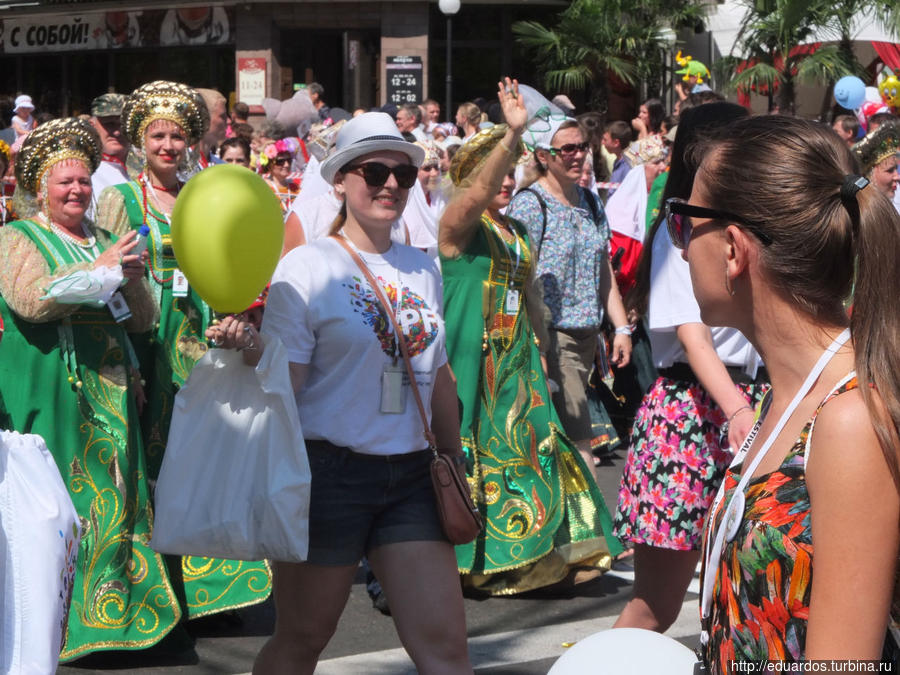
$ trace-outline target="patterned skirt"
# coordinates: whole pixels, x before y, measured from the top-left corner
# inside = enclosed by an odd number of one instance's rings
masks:
[[[630,447],[619,490],[614,533],[620,540],[674,550],[700,550],[705,517],[734,454],[720,434],[720,427],[726,420],[725,415],[699,384],[660,377],[644,398],[634,422]],[[751,406],[756,407],[769,385],[736,384]]]

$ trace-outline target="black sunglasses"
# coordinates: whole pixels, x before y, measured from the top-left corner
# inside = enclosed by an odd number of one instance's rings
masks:
[[[362,176],[369,187],[380,187],[384,186],[392,172],[399,187],[406,190],[414,186],[418,176],[418,168],[411,164],[402,164],[392,167],[379,162],[368,162],[360,164],[348,164],[340,171],[345,174],[362,170]]]
[[[557,153],[565,155],[572,155],[579,151],[586,152],[589,147],[589,142],[586,141],[578,144],[573,143],[565,144],[559,148],[551,146],[548,151],[549,151],[551,155],[556,155]]]
[[[687,248],[693,229],[691,218],[693,217],[713,219],[725,222],[733,222],[743,227],[756,236],[763,245],[767,246],[772,243],[772,239],[757,225],[728,212],[711,209],[690,204],[682,199],[673,197],[666,200],[665,205],[665,218],[670,239],[675,247],[679,249]]]
[[[285,158],[277,158],[273,160],[273,165],[278,166],[284,166],[289,165],[292,161],[290,157]]]

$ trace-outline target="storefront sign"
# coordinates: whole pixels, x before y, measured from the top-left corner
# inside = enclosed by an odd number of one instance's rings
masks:
[[[238,58],[238,67],[237,99],[251,106],[260,107],[266,94],[266,58]]]
[[[401,105],[407,103],[419,103],[423,98],[423,65],[421,56],[388,56],[386,61],[387,81],[387,101],[396,105]]]
[[[2,20],[0,31],[0,53],[9,54],[165,46],[213,45],[233,43],[233,9],[212,6],[159,10],[88,12],[77,15],[53,15]]]

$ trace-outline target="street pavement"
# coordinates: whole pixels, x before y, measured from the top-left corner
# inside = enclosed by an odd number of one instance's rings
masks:
[[[570,643],[611,627],[630,595],[633,574],[626,562],[604,576],[561,590],[532,592],[518,596],[465,600],[470,656],[477,675],[544,675]],[[274,625],[274,611],[271,601],[239,611],[240,624],[224,622],[214,616],[190,626],[196,640],[194,648],[175,657],[158,654],[158,650],[94,656],[58,668],[61,675],[76,675],[132,673],[139,675],[224,675],[250,673],[255,655],[271,633]],[[416,672],[396,635],[391,619],[374,610],[365,590],[364,577],[359,573],[335,635],[323,654],[315,673],[325,675],[408,675]],[[693,648],[699,641],[698,581],[695,575],[678,619],[666,634]],[[598,481],[609,509],[612,513],[626,451],[609,454],[600,468]]]

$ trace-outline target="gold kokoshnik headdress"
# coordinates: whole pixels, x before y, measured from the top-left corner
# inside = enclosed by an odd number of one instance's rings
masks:
[[[459,186],[478,169],[497,144],[501,142],[508,129],[507,124],[499,124],[479,132],[460,147],[452,159],[449,171],[450,179],[455,186]],[[525,144],[520,140],[514,148],[507,148],[512,160],[518,161],[525,153]]]
[[[858,161],[863,175],[868,175],[870,171],[884,160],[897,154],[900,149],[900,123],[889,121],[884,123],[856,144],[852,146],[852,150]]]
[[[210,119],[207,107],[199,93],[192,88],[179,83],[164,81],[154,81],[138,88],[129,96],[122,109],[122,122],[125,132],[134,146],[143,147],[145,132],[151,123],[158,120],[168,120],[178,125],[185,132],[189,146],[197,143],[209,128]]]
[[[100,164],[102,147],[98,134],[89,122],[76,118],[63,118],[49,121],[39,126],[26,137],[16,159],[15,174],[18,186],[31,195],[36,195],[40,187],[42,177],[52,166],[64,160],[75,159],[83,161],[92,174]]]

